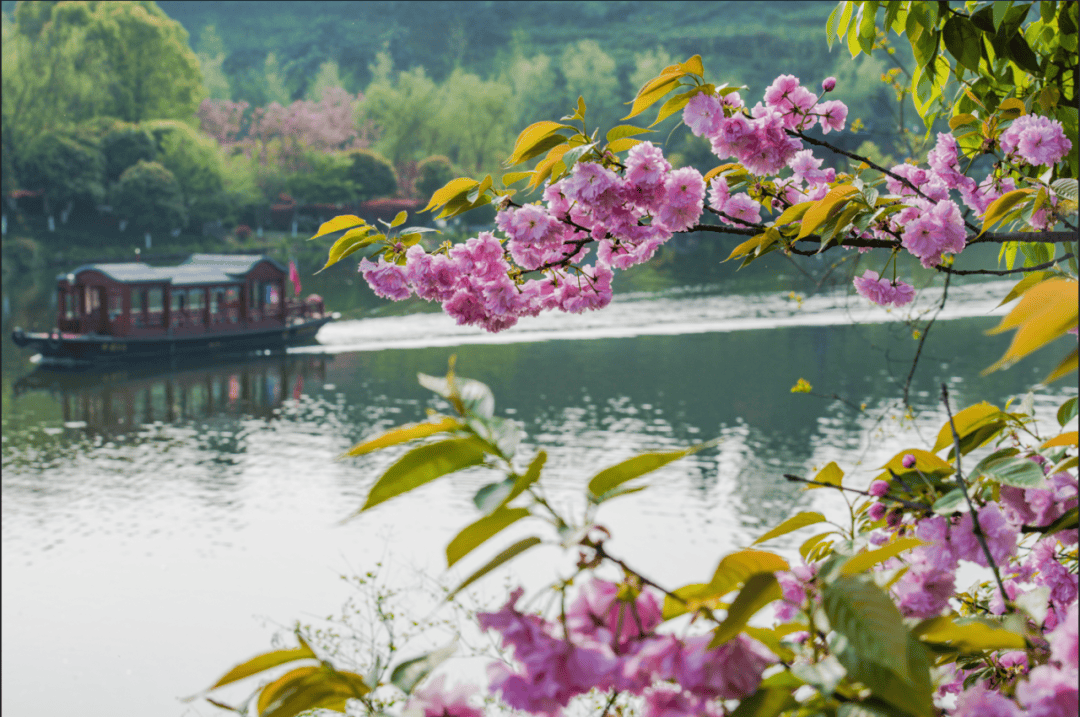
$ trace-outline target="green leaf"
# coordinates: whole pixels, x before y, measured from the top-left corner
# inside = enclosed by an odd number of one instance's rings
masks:
[[[841,487],[844,473],[835,462],[831,462],[817,473],[813,480],[819,483],[824,483],[830,486]],[[826,487],[821,485],[807,484],[804,490],[811,490]]]
[[[1024,188],[1008,192],[997,198],[988,206],[983,218],[983,224],[980,233],[984,233],[1003,218],[1021,201],[1030,198],[1035,191],[1029,188]]]
[[[715,649],[737,636],[743,629],[751,617],[766,605],[782,597],[782,591],[776,578],[772,573],[758,573],[747,579],[743,588],[731,604],[724,622],[719,625],[707,649]]]
[[[339,456],[339,460],[348,457],[353,457],[391,446],[443,432],[458,430],[464,427],[462,423],[456,419],[449,417],[443,417],[437,422],[424,422],[400,426],[355,446],[345,453]]]
[[[529,515],[530,511],[526,508],[519,508],[511,509],[501,508],[488,515],[483,517],[463,529],[446,547],[447,566],[451,567],[463,557],[480,545],[516,521]]]
[[[321,708],[344,713],[347,700],[361,697],[370,690],[361,677],[354,673],[334,670],[324,666],[297,669],[286,674],[263,689],[257,702],[257,709],[260,717],[293,717],[309,710]]]
[[[428,204],[422,211],[426,212],[436,207],[446,205],[454,200],[467,194],[469,190],[478,185],[478,181],[465,177],[453,179],[441,188],[435,191],[430,199]]]
[[[815,535],[803,542],[799,549],[800,554],[804,559],[808,561],[808,557],[813,550],[817,547],[820,542],[834,533],[831,531]]]
[[[898,610],[887,594],[873,582],[862,576],[842,575],[823,587],[823,602],[825,611],[832,628],[846,637],[857,656],[868,661],[878,661],[905,681],[911,682],[911,674],[906,658],[907,631]]]
[[[797,514],[786,520],[753,542],[751,545],[755,545],[794,531],[802,528],[806,526],[826,521],[825,516],[818,512],[808,512],[804,511]]]
[[[1063,403],[1059,408],[1056,416],[1060,426],[1064,427],[1068,423],[1078,415],[1078,401],[1077,397],[1072,397]]]
[[[650,128],[655,126],[673,114],[683,109],[694,95],[698,93],[697,87],[688,91],[673,96],[666,101],[659,111],[656,120],[650,124]]]
[[[936,453],[946,447],[951,446],[955,443],[952,428],[955,424],[956,432],[960,439],[962,455],[990,440],[991,436],[978,436],[984,440],[974,446],[970,440],[965,445],[965,439],[983,429],[991,429],[1003,427],[1005,416],[996,406],[984,401],[964,409],[954,416],[952,423],[945,422],[939,431],[932,453]]]
[[[793,690],[784,688],[764,689],[759,688],[756,692],[742,699],[736,709],[730,713],[730,717],[776,717],[780,713],[798,706],[793,696]]]
[[[654,85],[655,80],[646,85],[634,100],[630,113],[621,120],[628,120],[642,112],[680,84],[679,79],[686,73],[680,72],[676,74],[665,76],[664,80]]]
[[[622,138],[609,143],[607,146],[607,150],[615,154],[628,150],[641,143],[641,140],[634,138]]]
[[[898,611],[884,591],[864,576],[841,576],[833,583],[826,584],[824,592],[825,612],[837,634],[831,646],[839,661],[847,671],[849,680],[860,682],[867,686],[875,697],[890,703],[902,713],[916,717],[932,717],[936,714],[932,700],[933,690],[929,675],[930,663],[925,647],[908,632]],[[878,648],[888,645],[888,651],[884,652]]]
[[[868,1],[862,4],[858,32],[858,42],[859,46],[867,55],[871,54],[876,32],[875,22],[877,9],[880,3],[875,0]]]
[[[927,544],[926,542],[916,538],[899,538],[880,548],[858,554],[845,562],[840,571],[842,575],[852,575],[864,572],[872,567],[915,547]]]
[[[365,220],[353,215],[342,215],[334,218],[320,225],[318,232],[308,239],[310,240],[344,229],[357,226],[367,226]]]
[[[547,151],[550,147],[540,149],[544,140],[550,141],[557,131],[561,129],[573,129],[571,126],[549,121],[541,121],[531,125],[521,132],[516,141],[511,156],[506,162],[507,166],[513,166]],[[560,136],[555,144],[560,143],[566,139]]]
[[[923,641],[953,648],[957,651],[965,654],[978,653],[995,650],[1023,650],[1026,646],[1025,637],[1007,629],[999,622],[984,618],[974,617],[962,618],[951,615],[945,615],[924,620],[912,629],[912,634]]]
[[[935,514],[942,515],[951,515],[957,512],[966,512],[970,509],[964,496],[964,489],[957,488],[936,499],[931,508]]]
[[[317,659],[316,655],[301,638],[301,647],[296,649],[280,650],[264,653],[234,667],[208,689],[212,690],[259,673],[271,668],[294,661],[304,659]]]
[[[392,228],[394,228],[403,224],[406,220],[408,215],[406,211],[402,210],[396,216],[389,226]]]
[[[374,227],[366,226],[349,230],[333,244],[329,252],[328,259],[326,263],[317,273],[322,271],[362,248],[379,240],[383,235],[370,233],[376,231]]]
[[[372,488],[364,505],[353,517],[383,502],[442,476],[483,462],[485,455],[484,445],[474,437],[447,440],[420,446],[407,453],[388,469]]]
[[[627,124],[614,127],[606,133],[605,139],[609,142],[613,142],[619,139],[630,137],[640,134],[647,133],[653,133],[656,131],[648,129]]]
[[[450,644],[398,664],[391,673],[390,682],[399,688],[407,695],[411,694],[417,685],[437,667],[448,659],[457,649],[457,640]]]
[[[1060,517],[1047,526],[1044,534],[1051,535],[1062,530],[1075,529],[1080,525],[1080,513],[1078,513],[1078,508],[1074,506],[1067,511]]]
[[[417,378],[421,385],[453,403],[457,402],[455,408],[483,418],[489,418],[493,416],[494,410],[494,397],[489,387],[479,381],[457,377],[450,379],[432,376],[420,373]]]
[[[543,542],[540,538],[533,536],[517,542],[506,549],[471,575],[448,594],[445,600],[449,601],[462,590],[491,571],[532,547]]]
[[[725,595],[755,574],[764,573],[770,573],[789,569],[788,562],[781,557],[766,551],[745,549],[728,555],[721,560],[709,584],[709,589],[719,595]]]
[[[600,496],[628,481],[654,471],[667,464],[701,449],[700,446],[671,452],[659,453],[647,453],[635,456],[603,470],[594,476],[588,484],[591,499],[595,501]]]
[[[981,474],[1000,484],[1027,489],[1042,488],[1046,487],[1044,475],[1040,466],[1036,463],[1024,457],[1004,457],[982,465]]]
[[[977,74],[981,55],[980,48],[981,34],[968,18],[962,15],[952,15],[945,24],[942,33],[946,49],[957,60],[957,64]]]

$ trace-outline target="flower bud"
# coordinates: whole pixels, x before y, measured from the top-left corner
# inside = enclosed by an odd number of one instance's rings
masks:
[[[826,92],[831,92],[835,88],[836,84],[836,78],[831,76],[825,79],[822,83],[822,89]]]
[[[876,480],[871,485],[869,489],[869,494],[875,497],[880,497],[886,494],[890,488],[886,481]]]
[[[887,510],[887,506],[884,504],[879,502],[872,504],[868,510],[868,514],[871,520],[877,521],[883,518]]]
[[[902,462],[903,467],[909,469],[915,467],[916,463],[916,457],[912,454],[908,454],[903,457]]]

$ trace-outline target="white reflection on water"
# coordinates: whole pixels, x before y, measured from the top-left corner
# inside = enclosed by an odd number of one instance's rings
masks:
[[[212,714],[212,707],[183,707],[173,698],[202,689],[234,662],[268,647],[268,631],[253,616],[266,616],[281,624],[335,612],[348,594],[336,573],[370,568],[389,544],[400,562],[429,575],[443,575],[445,544],[471,517],[471,496],[492,477],[477,469],[416,490],[341,526],[337,523],[360,505],[377,475],[405,452],[404,446],[343,463],[333,460],[356,439],[419,416],[430,401],[389,394],[348,352],[409,347],[669,334],[890,321],[902,316],[833,296],[808,298],[801,308],[785,298],[704,296],[690,292],[616,301],[608,311],[580,316],[553,315],[495,337],[458,326],[442,314],[369,320],[327,327],[324,350],[343,354],[322,381],[309,380],[299,399],[284,398],[270,411],[155,420],[132,430],[103,434],[85,420],[5,426],[3,457],[3,709],[8,714],[41,714],[41,695],[48,695],[48,713],[99,716]],[[862,483],[897,450],[931,440],[944,417],[933,395],[918,396],[919,422],[903,428],[849,412],[837,403],[803,414],[809,425],[773,427],[775,410],[749,420],[729,405],[710,407],[744,386],[725,389],[723,372],[709,378],[721,388],[702,406],[691,385],[681,397],[609,387],[600,380],[640,343],[639,371],[653,367],[665,349],[643,341],[564,342],[547,346],[546,358],[603,347],[611,352],[559,393],[538,406],[504,400],[511,386],[494,386],[501,411],[509,407],[529,430],[522,457],[541,447],[549,453],[546,479],[551,500],[580,515],[582,489],[590,474],[640,451],[674,449],[720,435],[719,447],[667,466],[648,477],[651,489],[604,505],[598,519],[614,533],[609,547],[661,583],[677,584],[709,577],[718,557],[800,506],[844,517],[826,491],[802,493],[778,477],[786,472],[809,475],[832,459],[849,466],[853,450],[863,461],[853,480]],[[515,579],[535,589],[567,562],[560,552],[540,549],[515,568]],[[985,316],[1002,287],[983,284],[956,289],[950,316]],[[452,574],[461,576],[531,528],[525,522],[514,526],[504,542],[483,547]],[[1044,421],[1070,387],[1060,387],[1034,404]],[[838,372],[864,372],[863,356],[829,368]],[[708,348],[710,343],[664,341],[673,351]],[[805,535],[795,533],[781,542],[789,552]],[[825,356],[843,361],[842,341]],[[887,402],[871,396],[871,415]],[[502,591],[504,580],[494,576],[492,590]],[[766,350],[791,350],[782,340]]]
[[[674,290],[658,295],[618,295],[605,310],[577,315],[551,312],[523,320],[503,333],[491,334],[479,328],[456,325],[450,317],[441,313],[344,321],[326,326],[319,333],[320,346],[291,349],[295,353],[325,353],[474,344],[495,344],[570,339],[591,339],[754,330],[800,326],[825,326],[899,321],[934,309],[940,298],[940,292],[922,291],[914,303],[902,310],[881,308],[843,291],[824,293],[798,301],[782,294],[740,295],[710,295],[703,291]],[[994,315],[1006,312],[992,297],[1005,295],[1012,286],[1011,282],[995,281],[952,287],[947,307],[939,315],[942,320]]]

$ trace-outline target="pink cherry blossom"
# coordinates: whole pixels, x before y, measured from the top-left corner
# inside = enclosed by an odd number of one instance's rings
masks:
[[[683,120],[695,136],[713,136],[719,129],[720,123],[724,116],[723,110],[720,100],[712,94],[702,92],[691,97],[683,112]]]
[[[445,676],[441,675],[434,679],[427,685],[414,691],[405,707],[406,712],[414,710],[423,712],[424,717],[483,717],[483,710],[469,705],[468,698],[478,691],[474,685],[459,685],[453,688],[445,688]]]

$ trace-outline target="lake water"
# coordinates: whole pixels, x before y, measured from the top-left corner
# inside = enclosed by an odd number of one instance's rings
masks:
[[[8,342],[13,320],[5,316],[3,362],[3,710],[6,715],[163,716],[219,714],[206,704],[180,704],[176,698],[203,689],[238,660],[267,649],[274,627],[333,614],[352,593],[339,575],[366,572],[382,560],[452,582],[522,533],[513,530],[446,575],[443,551],[448,540],[475,516],[470,497],[493,476],[474,469],[410,493],[343,525],[339,521],[360,506],[373,482],[404,448],[338,462],[339,453],[383,428],[417,419],[442,403],[416,383],[416,373],[442,374],[454,353],[459,374],[491,385],[498,413],[520,421],[528,437],[520,455],[548,451],[546,478],[552,500],[577,510],[586,480],[604,467],[644,450],[668,450],[719,437],[719,446],[670,465],[650,476],[650,489],[603,506],[598,518],[615,536],[609,546],[655,580],[674,585],[705,579],[721,556],[800,506],[836,513],[835,499],[821,491],[803,493],[782,478],[783,473],[808,474],[835,459],[860,482],[899,449],[931,441],[943,419],[937,385],[948,383],[956,408],[984,399],[1000,404],[1022,395],[1065,354],[1064,343],[984,379],[977,374],[1003,353],[1010,337],[984,335],[996,322],[993,297],[1005,294],[1008,282],[953,287],[951,305],[933,329],[910,388],[918,419],[901,426],[895,403],[917,345],[901,313],[870,307],[840,291],[797,299],[775,290],[756,292],[700,284],[621,294],[607,311],[580,316],[546,316],[495,337],[457,327],[441,313],[349,320],[325,328],[321,346],[226,365],[68,375],[39,372]],[[537,588],[567,561],[556,549],[543,547],[513,567],[513,580]],[[1034,394],[1036,411],[1045,419],[1076,387],[1064,380]],[[14,313],[22,322],[51,311],[15,299]],[[789,392],[799,378],[805,378],[822,397]],[[498,593],[509,579],[498,574],[488,578]]]

